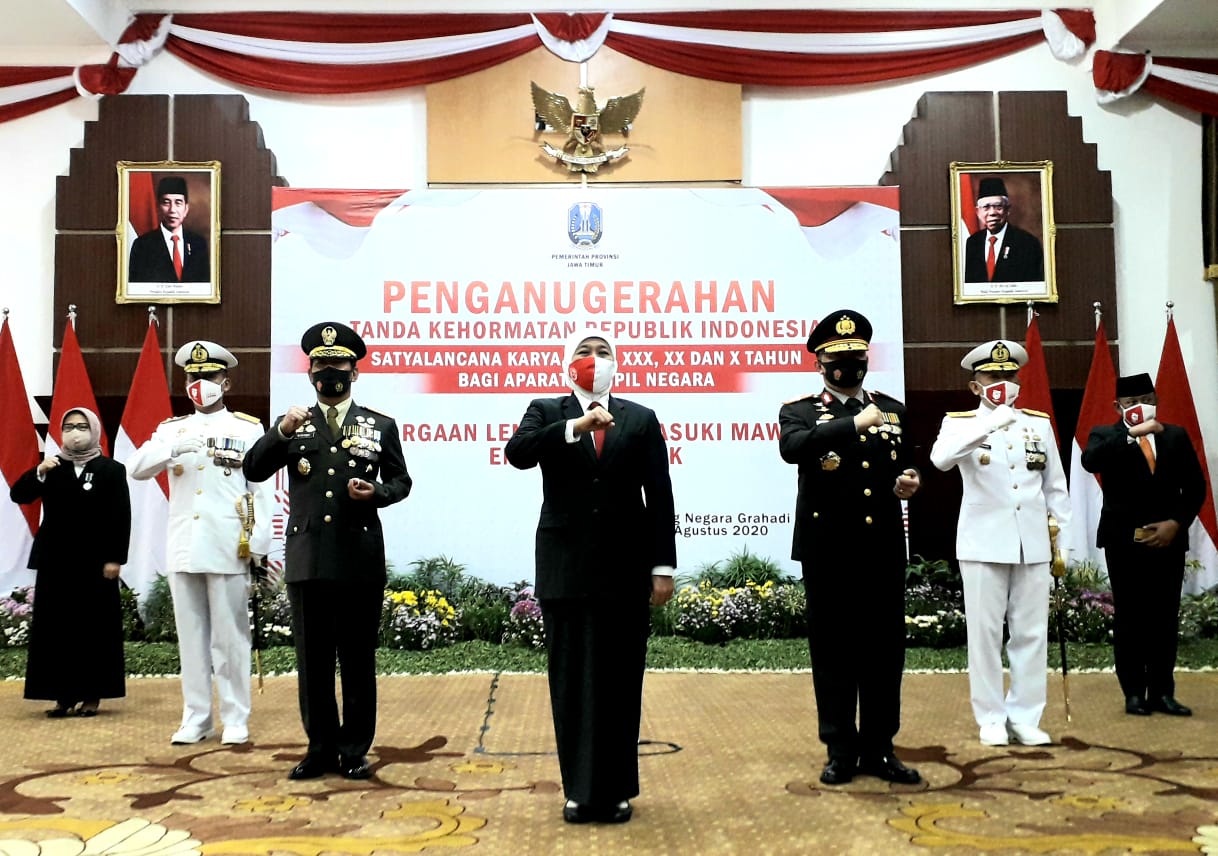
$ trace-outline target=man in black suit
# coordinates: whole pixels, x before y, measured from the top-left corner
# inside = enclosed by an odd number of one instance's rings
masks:
[[[375,656],[387,572],[383,534],[377,510],[406,498],[413,486],[403,457],[397,425],[391,417],[351,401],[351,384],[358,379],[357,361],[366,354],[366,345],[354,330],[338,322],[322,322],[306,330],[300,346],[310,359],[309,377],[318,399],[311,408],[292,406],[246,454],[242,470],[249,481],[264,481],[282,467],[288,467],[290,507],[286,530],[286,582],[291,606],[299,682],[299,703],[309,743],[307,756],[289,773],[292,779],[311,779],[336,770],[349,779],[367,779],[373,774],[366,755],[371,746],[376,726]],[[334,684],[336,658],[342,674],[343,717],[340,725]]]
[[[185,179],[179,176],[166,176],[158,182],[156,193],[159,221],[159,227],[138,237],[132,244],[129,258],[128,277],[129,282],[210,282],[210,261],[206,239],[197,233],[184,231],[183,224],[189,212],[188,188]]]
[[[873,326],[862,314],[846,308],[827,314],[811,333],[806,348],[816,355],[825,390],[785,403],[780,410],[779,452],[785,462],[798,465],[798,488],[792,558],[802,563],[809,637],[820,738],[827,748],[828,760],[819,779],[830,786],[849,782],[858,773],[908,785],[921,781],[920,775],[895,757],[892,740],[900,728],[900,690],[905,654],[904,585],[907,560],[901,502],[919,489],[920,478],[902,434],[906,423],[904,404],[882,393],[863,391]]]
[[[609,336],[585,330],[567,344],[565,364],[572,395],[532,400],[504,452],[509,462],[521,470],[540,465],[543,479],[543,501],[536,536],[536,590],[544,620],[551,705],[566,803],[563,813],[566,822],[626,822],[633,815],[629,800],[639,794],[637,746],[651,604],[661,605],[671,598],[676,557],[673,499],[667,449],[655,412],[609,393],[617,366]]]
[[[976,205],[978,217],[985,228],[969,236],[965,244],[965,282],[1039,282],[1045,280],[1043,247],[1040,241],[1032,234],[1009,223],[1011,204],[1003,179],[990,177],[982,179],[979,185]]]
[[[1118,378],[1114,405],[1121,418],[1113,425],[1093,427],[1081,460],[1085,469],[1101,477],[1103,504],[1097,534],[1097,546],[1104,548],[1114,603],[1114,652],[1117,677],[1126,699],[1126,713],[1147,716],[1154,710],[1177,716],[1191,716],[1191,710],[1174,699],[1174,670],[1177,652],[1178,618],[1188,532],[1204,501],[1207,491],[1197,455],[1186,431],[1179,426],[1160,423],[1155,417],[1157,399],[1151,377],[1146,373]]]

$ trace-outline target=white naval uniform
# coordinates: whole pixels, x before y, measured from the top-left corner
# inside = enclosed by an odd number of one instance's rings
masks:
[[[1037,726],[1046,703],[1048,626],[1051,551],[1047,520],[1052,513],[1062,530],[1057,542],[1064,545],[1070,510],[1066,481],[1050,419],[1027,411],[1013,410],[1016,422],[990,432],[993,409],[983,402],[977,410],[945,415],[930,458],[940,471],[958,467],[964,484],[956,547],[964,585],[971,701],[979,726],[1013,724]],[[1004,699],[1001,654],[1004,618],[1010,630],[1007,652],[1010,668],[1010,688]],[[1027,443],[1038,444],[1045,457],[1043,470],[1028,469]]]
[[[125,464],[134,479],[148,479],[167,469],[170,488],[166,567],[173,600],[180,654],[183,701],[182,729],[209,733],[214,727],[211,708],[213,671],[220,700],[219,716],[227,729],[246,730],[250,707],[251,630],[248,615],[248,560],[237,557],[241,526],[236,503],[246,492],[253,493],[255,522],[249,541],[251,555],[266,555],[271,541],[271,491],[269,485],[246,483],[239,461],[227,470],[208,457],[208,442],[231,445],[243,455],[265,432],[259,420],[222,409],[213,413],[197,413],[165,420]],[[174,445],[190,435],[202,439],[205,448],[173,458]]]

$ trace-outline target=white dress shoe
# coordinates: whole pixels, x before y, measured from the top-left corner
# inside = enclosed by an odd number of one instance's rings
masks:
[[[243,744],[249,742],[249,733],[247,728],[243,726],[226,726],[223,730],[221,738],[221,743],[230,745]]]
[[[1005,724],[988,724],[980,726],[980,742],[985,745],[994,746],[999,746],[1008,745],[1009,741],[1007,729]]]
[[[171,738],[171,744],[178,745],[185,745],[197,743],[215,735],[213,728],[200,728],[184,726],[177,730]]]
[[[1052,743],[1052,739],[1048,733],[1033,725],[1012,723],[1008,723],[1008,729],[1012,738],[1021,745],[1032,746],[1048,745]]]

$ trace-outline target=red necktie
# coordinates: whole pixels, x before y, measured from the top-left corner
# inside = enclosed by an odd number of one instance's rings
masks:
[[[595,451],[598,458],[600,457],[603,449],[605,434],[604,430],[592,432]],[[594,401],[589,404],[589,410],[603,406],[598,402]]]
[[[183,264],[179,244],[180,236],[172,234],[171,239],[173,243],[172,259],[177,279],[181,282],[183,270]]]
[[[988,247],[986,259],[987,276],[990,281],[993,281],[996,263],[995,246],[998,237],[990,235],[988,241]]]

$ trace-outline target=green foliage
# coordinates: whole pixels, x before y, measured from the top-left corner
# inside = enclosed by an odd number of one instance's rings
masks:
[[[1084,590],[1097,591],[1108,588],[1107,576],[1099,566],[1089,560],[1073,561],[1068,565],[1066,574],[1063,581],[1065,587],[1078,591]]]
[[[145,637],[145,631],[144,624],[139,614],[137,593],[120,580],[120,606],[125,640],[134,641],[143,641]]]
[[[958,591],[962,590],[962,582],[958,573],[953,569],[948,561],[943,559],[929,560],[920,555],[915,554],[912,561],[908,563],[905,576],[907,586],[924,585],[934,586],[949,591],[953,590]]]
[[[741,588],[751,582],[757,585],[763,585],[769,581],[775,584],[792,582],[792,578],[783,573],[775,561],[749,553],[747,546],[732,554],[727,560],[704,564],[693,578],[683,576],[679,579],[679,583],[697,586],[704,582],[712,588],[720,589]]]
[[[416,560],[410,563],[411,571],[404,575],[393,575],[387,585],[388,589],[395,591],[417,591],[434,590],[440,592],[451,601],[455,599],[465,577],[465,566],[446,556],[441,555]]]
[[[1196,595],[1189,595],[1182,597],[1179,616],[1179,636],[1180,640],[1211,639],[1218,637],[1218,591],[1212,589]]]
[[[177,642],[177,637],[172,598],[167,576],[157,574],[144,604],[144,642]]]

